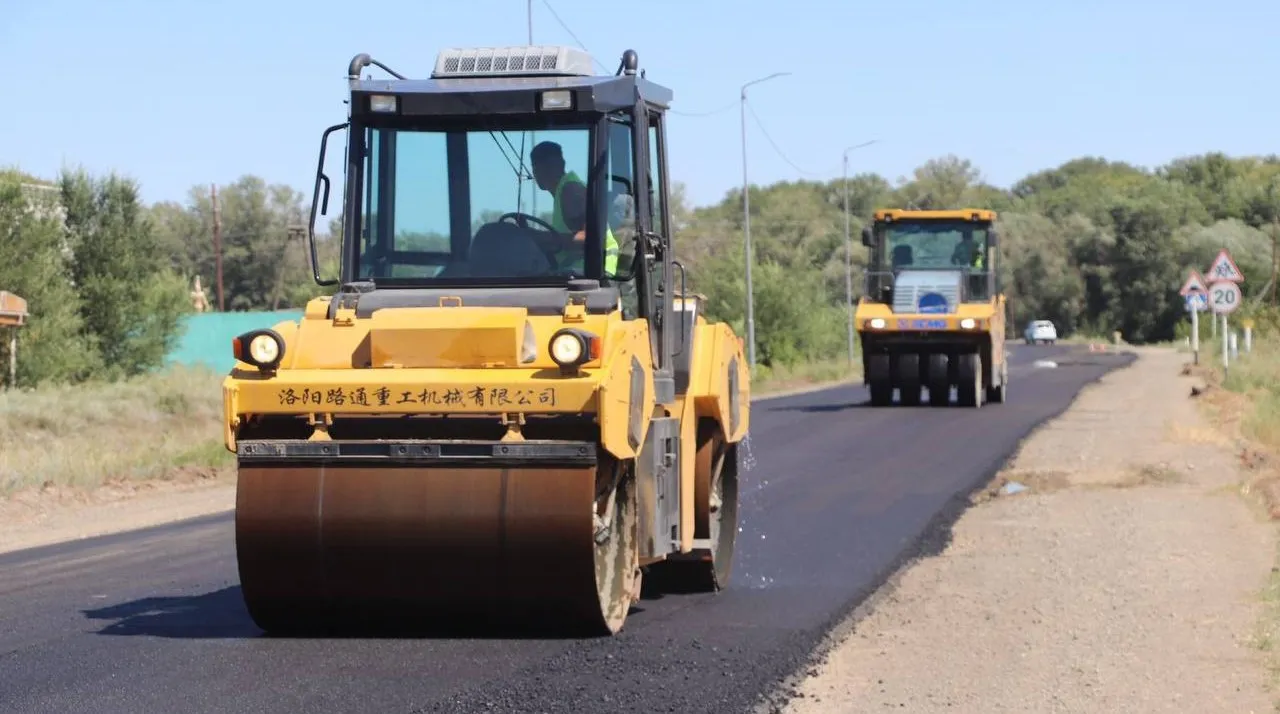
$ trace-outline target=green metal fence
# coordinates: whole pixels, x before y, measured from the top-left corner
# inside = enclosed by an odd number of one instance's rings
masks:
[[[252,329],[272,326],[282,321],[300,319],[303,313],[300,309],[271,312],[247,312],[203,313],[186,316],[184,323],[184,332],[176,347],[166,358],[167,365],[206,366],[220,373],[229,372],[236,362],[231,352],[231,341],[235,336]]]

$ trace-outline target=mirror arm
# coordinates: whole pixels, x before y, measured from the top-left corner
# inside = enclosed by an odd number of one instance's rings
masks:
[[[348,122],[329,127],[323,132],[318,160],[315,186],[313,192],[308,229],[308,238],[313,278],[317,285],[324,287],[338,284],[338,279],[322,279],[320,275],[315,233],[315,226],[318,210],[321,215],[326,215],[329,196],[330,180],[324,172],[324,164],[329,137],[335,130],[347,128]]]

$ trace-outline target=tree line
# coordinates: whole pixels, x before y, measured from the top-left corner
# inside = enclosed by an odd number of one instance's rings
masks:
[[[207,184],[191,188],[185,200],[143,204],[137,181],[114,173],[98,178],[76,169],[49,181],[12,170],[0,172],[0,288],[27,297],[33,317],[19,332],[19,385],[113,379],[158,368],[179,337],[197,275],[212,307],[217,310],[215,223],[222,252],[222,303],[226,310],[251,311],[296,308],[325,291],[312,282],[305,228],[311,206],[299,191],[249,175],[215,189]],[[1280,226],[1280,157],[1234,157],[1214,153],[1182,158],[1154,170],[1088,156],[1027,176],[1006,190],[989,184],[971,162],[951,155],[930,161],[895,183],[873,172],[848,178],[855,298],[861,294],[866,253],[857,236],[876,207],[986,207],[998,211],[1003,250],[999,268],[1015,334],[1030,318],[1052,319],[1061,334],[1121,332],[1132,343],[1174,338],[1186,318],[1178,291],[1188,267],[1206,268],[1220,248],[1228,248],[1248,278],[1243,287],[1250,305],[1274,301],[1273,253]],[[845,347],[844,181],[788,181],[750,188],[758,359],[766,367],[836,357]],[[708,313],[745,333],[741,190],[729,191],[717,205],[693,207],[677,183],[671,201],[677,257],[687,266],[690,286],[708,297]],[[323,276],[337,276],[339,218],[316,227]]]

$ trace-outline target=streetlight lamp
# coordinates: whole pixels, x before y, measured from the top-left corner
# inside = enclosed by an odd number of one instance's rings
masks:
[[[740,89],[740,103],[742,146],[743,180],[744,239],[745,261],[745,274],[747,301],[746,316],[748,358],[753,371],[756,364],[755,353],[756,349],[752,278],[752,255],[750,235],[749,196],[747,168],[746,133],[746,87],[779,77],[790,75],[790,72],[780,72],[745,83]]]
[[[845,148],[842,154],[842,165],[845,223],[846,308],[847,316],[847,326],[848,360],[851,367],[854,362],[854,311],[852,297],[852,278],[851,257],[852,249],[850,231],[849,196],[848,191],[848,155],[850,151],[877,143],[878,139]]]

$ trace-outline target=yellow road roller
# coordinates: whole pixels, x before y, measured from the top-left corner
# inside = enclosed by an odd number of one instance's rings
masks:
[[[857,304],[855,318],[863,354],[864,379],[874,406],[891,405],[895,388],[901,405],[919,405],[926,387],[930,406],[948,406],[954,388],[958,405],[978,408],[985,402],[1004,403],[1009,379],[1005,347],[1006,303],[999,281],[997,217],[995,211],[976,209],[936,210],[881,209],[875,212],[872,222],[862,230],[862,243],[870,249],[864,294]]]
[[[673,253],[665,118],[673,93],[639,74],[637,53],[627,50],[615,75],[594,75],[591,55],[567,46],[518,46],[444,49],[428,79],[406,78],[363,53],[348,65],[349,120],[323,132],[311,214],[310,251],[314,279],[334,292],[306,303],[303,317],[234,337],[235,366],[224,382],[225,444],[238,458],[235,541],[243,598],[254,622],[268,632],[295,634],[350,625],[529,623],[612,635],[621,629],[645,575],[674,589],[714,592],[729,583],[737,523],[738,446],[749,429],[749,375],[741,341],[726,324],[709,321]],[[346,139],[340,276],[321,278],[314,231],[317,213],[327,213],[326,148],[341,133]],[[359,76],[371,64],[391,75],[386,80]]]

